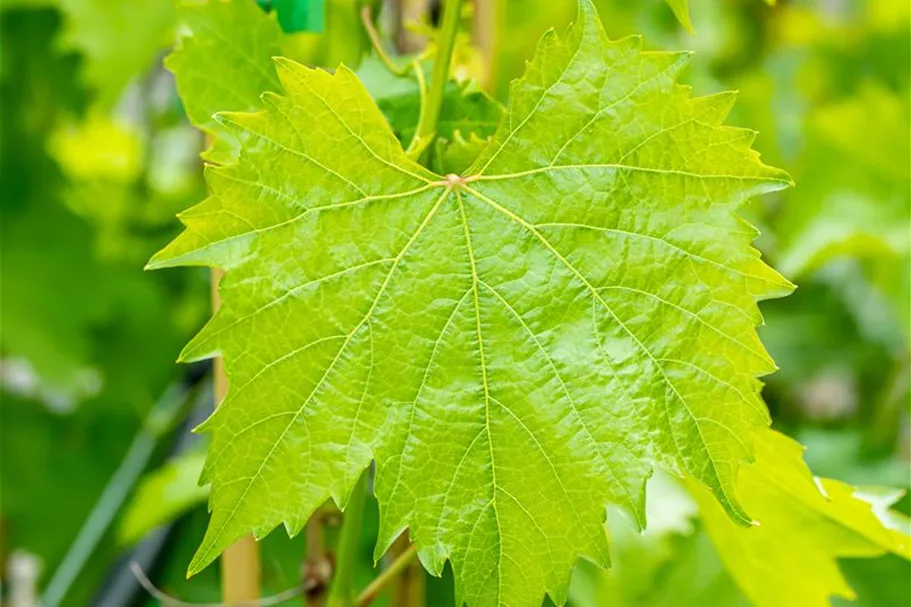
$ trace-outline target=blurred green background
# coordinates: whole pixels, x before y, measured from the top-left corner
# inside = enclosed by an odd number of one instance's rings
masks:
[[[204,271],[142,272],[145,261],[180,230],[174,214],[203,198],[200,134],[189,126],[169,73],[160,66],[178,31],[171,0],[4,0],[0,5],[2,152],[0,160],[0,387],[2,393],[0,562],[7,591],[16,575],[39,575],[32,585],[43,591],[56,573],[64,605],[157,604],[137,588],[125,562],[137,557],[159,587],[188,601],[219,600],[217,567],[186,582],[183,573],[206,525],[205,491],[194,486],[205,444],[189,439],[188,428],[212,407],[206,368],[175,365],[176,353],[209,314],[209,277]],[[753,202],[746,217],[763,232],[757,244],[769,262],[800,287],[790,298],[761,304],[766,323],[760,332],[781,370],[768,378],[764,394],[778,428],[808,445],[806,458],[814,473],[854,483],[910,487],[911,433],[909,429],[909,359],[911,260],[911,115],[911,6],[907,0],[780,0],[775,7],[758,0],[691,0],[691,33],[663,0],[598,0],[602,20],[612,38],[641,33],[648,49],[697,51],[685,78],[699,94],[735,89],[741,93],[729,122],[760,131],[756,146],[767,163],[788,169],[798,186]],[[614,569],[606,573],[582,563],[573,578],[573,605],[746,605],[726,574],[684,495],[669,481],[652,484],[659,497],[650,530],[642,537],[620,523],[613,526]],[[576,12],[573,0],[496,0],[476,3],[493,18],[474,22],[479,49],[462,43],[456,56],[455,75],[479,78],[502,101],[546,28],[562,29]],[[319,65],[358,64],[369,50],[353,0],[325,0],[324,33],[297,33],[289,46]],[[897,557],[842,563],[863,607],[904,607],[911,604],[911,569]],[[305,539],[288,539],[277,531],[263,543],[265,591],[274,592],[297,584]],[[434,2],[404,2],[430,20],[397,33],[400,45],[416,45],[433,24]],[[451,605],[451,580],[426,579],[426,605]],[[81,530],[101,535],[99,546],[59,567]],[[377,515],[373,502],[365,525],[362,581],[367,582]],[[86,519],[105,490],[104,500],[112,516]],[[909,513],[907,496],[897,509]]]

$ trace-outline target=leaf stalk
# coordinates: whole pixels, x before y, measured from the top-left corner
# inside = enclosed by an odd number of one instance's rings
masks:
[[[359,594],[355,603],[355,607],[366,607],[400,574],[408,567],[413,560],[416,554],[416,549],[414,545],[410,545]]]
[[[392,74],[402,77],[407,75],[409,67],[405,66],[399,67],[384,49],[380,35],[374,24],[372,9],[369,4],[365,4],[361,10],[361,19],[372,46],[379,59]]]

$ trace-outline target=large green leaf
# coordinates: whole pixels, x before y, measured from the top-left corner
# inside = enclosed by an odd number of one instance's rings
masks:
[[[755,377],[775,368],[756,337],[757,299],[788,293],[790,284],[761,262],[749,243],[756,233],[734,214],[750,195],[786,187],[788,177],[761,164],[749,147],[755,133],[721,126],[734,96],[693,97],[674,82],[690,55],[641,52],[639,39],[608,41],[589,2],[583,1],[577,26],[564,37],[546,35],[525,77],[514,85],[508,111],[491,143],[462,177],[437,175],[409,160],[382,115],[352,72],[342,66],[333,74],[277,59],[284,96],[266,94],[264,113],[222,115],[243,148],[237,165],[207,170],[211,197],[181,216],[188,230],[151,261],[150,266],[203,265],[225,267],[221,310],[183,352],[185,361],[222,354],[233,388],[204,429],[214,436],[203,479],[212,484],[211,525],[190,570],[198,572],[243,532],[262,537],[282,522],[294,534],[328,496],[342,504],[370,460],[376,460],[376,491],[382,515],[377,555],[407,526],[424,565],[436,575],[452,560],[459,603],[537,605],[546,591],[559,602],[565,598],[570,568],[580,554],[605,566],[604,505],[624,506],[642,526],[644,483],[654,466],[688,474],[712,489],[731,516],[748,522],[733,485],[741,461],[750,459],[749,433],[769,423]]]
[[[699,504],[703,521],[726,567],[746,595],[759,607],[827,607],[831,596],[854,598],[854,593],[839,570],[836,558],[880,556],[888,551],[911,559],[911,539],[908,535],[907,520],[888,509],[895,496],[857,492],[853,487],[834,480],[814,478],[803,462],[801,445],[780,434],[767,429],[755,440],[756,463],[741,470],[738,485],[744,504],[760,523],[757,527],[745,529],[736,527],[703,488],[691,483],[691,492]]]
[[[213,146],[203,157],[216,163],[227,163],[237,156],[236,145],[214,118],[215,113],[228,109],[236,111],[251,111],[261,108],[260,96],[263,92],[278,89],[279,83],[270,58],[281,54],[279,46],[281,32],[274,16],[265,15],[251,0],[219,1],[209,2],[199,1],[180,5],[178,16],[184,31],[177,50],[167,57],[165,64],[175,75],[176,83],[190,121],[215,139]]]
[[[657,474],[648,485],[649,528],[641,535],[619,525],[613,526],[610,571],[599,571],[587,563],[580,563],[574,575],[570,601],[577,607],[613,606],[632,607],[709,604],[716,607],[752,604],[761,607],[830,605],[830,594],[859,599],[864,604],[903,605],[899,597],[907,593],[908,563],[898,556],[870,559],[887,551],[907,558],[910,543],[908,518],[890,509],[903,491],[869,487],[859,490],[828,479],[814,479],[802,461],[802,448],[789,438],[770,430],[762,430],[756,444],[756,462],[742,471],[737,481],[741,497],[759,524],[746,528],[734,525],[705,488],[690,483],[693,501],[679,483]],[[851,585],[860,584],[857,597],[838,571],[845,564]],[[698,502],[703,523],[699,524],[695,516]],[[835,469],[844,470],[845,463],[835,461]],[[865,557],[845,563],[841,557]],[[817,458],[832,455],[823,451]]]

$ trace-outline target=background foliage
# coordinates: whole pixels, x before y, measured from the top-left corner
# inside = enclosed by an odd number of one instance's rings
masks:
[[[2,148],[0,190],[2,445],[3,561],[17,548],[40,556],[47,582],[103,488],[170,384],[189,382],[203,371],[174,366],[177,353],[208,315],[208,276],[200,271],[142,272],[143,263],[179,231],[173,215],[204,197],[200,163],[204,140],[188,122],[204,123],[208,114],[183,107],[162,59],[175,42],[178,14],[169,2],[124,3],[112,0],[7,0],[0,11]],[[807,444],[806,460],[814,473],[847,482],[908,488],[911,444],[908,422],[911,256],[909,246],[911,10],[904,0],[762,2],[697,0],[688,3],[694,33],[688,33],[663,0],[598,0],[602,21],[612,39],[643,32],[646,48],[697,50],[685,77],[699,94],[735,89],[741,92],[731,122],[761,131],[755,145],[766,163],[786,168],[799,186],[754,201],[747,215],[764,233],[758,243],[768,261],[799,286],[794,295],[762,304],[762,337],[780,368],[763,390],[777,429]],[[673,479],[658,476],[650,485],[649,531],[640,536],[624,523],[613,524],[612,568],[608,573],[581,562],[573,579],[569,600],[575,605],[747,605],[743,587],[710,539],[716,520]],[[177,444],[187,427],[173,423],[158,430],[146,477],[76,581],[64,604],[81,606],[110,589],[125,572],[117,560],[158,524],[176,522],[151,571],[157,584],[187,600],[217,600],[217,573],[211,569],[187,582],[182,575],[208,519],[195,480],[201,461],[197,446],[185,450]],[[478,52],[462,41],[454,73],[484,79],[493,95],[505,102],[509,81],[521,74],[539,36],[550,26],[561,30],[576,12],[571,0],[510,0],[503,2],[492,68],[479,68]],[[334,67],[341,59],[360,73],[388,115],[394,116],[409,83],[383,81],[364,56],[368,47],[352,2],[327,0],[325,32],[283,36],[281,52],[308,63]],[[897,606],[911,603],[911,569],[896,555],[840,562],[860,605]],[[295,585],[304,542],[274,533],[264,544],[265,585],[269,591]],[[363,579],[367,580],[378,518],[372,503],[363,535]],[[451,580],[427,579],[427,605],[451,604]],[[910,500],[903,496],[897,508],[907,514]],[[392,123],[398,133],[415,126]]]

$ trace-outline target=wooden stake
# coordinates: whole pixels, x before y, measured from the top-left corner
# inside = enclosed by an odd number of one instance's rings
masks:
[[[409,30],[406,26],[411,22],[421,22],[429,8],[429,0],[397,0],[393,3],[395,24],[395,31],[394,36],[398,50],[404,54],[414,53],[424,48],[427,41],[425,37]]]
[[[258,545],[251,534],[240,539],[224,551],[220,559],[222,598],[223,603],[231,604],[252,601],[260,599],[260,590],[261,570]],[[216,407],[222,401],[228,390],[228,382],[221,357],[213,360],[213,371]],[[221,301],[218,289],[218,285],[224,273],[220,270],[213,269],[211,273],[211,298],[213,311],[217,311]]]
[[[474,0],[473,27],[473,41],[475,46],[480,52],[484,61],[485,70],[482,84],[486,90],[492,91],[498,75],[500,38],[500,28],[505,19],[505,3],[501,0]]]

